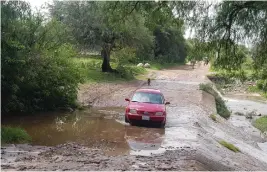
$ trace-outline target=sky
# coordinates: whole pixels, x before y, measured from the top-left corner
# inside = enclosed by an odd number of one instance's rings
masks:
[[[25,0],[28,1],[31,5],[34,10],[36,7],[39,8],[46,2],[52,2],[52,0]]]

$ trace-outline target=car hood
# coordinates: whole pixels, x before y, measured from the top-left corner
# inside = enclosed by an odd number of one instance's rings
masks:
[[[146,103],[134,102],[130,102],[129,106],[127,106],[131,109],[135,109],[141,111],[147,111],[152,112],[161,111],[165,111],[165,105],[163,104],[156,104]]]

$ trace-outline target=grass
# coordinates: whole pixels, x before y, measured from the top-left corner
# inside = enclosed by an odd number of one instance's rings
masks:
[[[151,65],[151,69],[158,70],[160,70],[170,68],[176,66],[182,65],[185,63],[162,63],[150,62],[149,64]]]
[[[112,82],[125,81],[133,79],[135,79],[135,76],[146,73],[146,69],[138,67],[134,65],[124,65],[123,67],[117,68],[118,64],[114,62],[111,62],[111,66],[113,69],[117,69],[119,72],[119,74],[113,73],[105,73],[101,71],[102,59],[101,57],[97,58],[97,57],[90,58],[92,57],[86,57],[88,58],[82,57],[84,58],[74,58],[73,60],[75,64],[77,64],[82,72],[86,82]]]
[[[86,82],[111,82],[126,81],[134,79],[139,79],[140,75],[142,74],[146,74],[147,72],[148,71],[144,68],[135,66],[138,64],[126,64],[122,66],[118,67],[118,64],[113,60],[115,59],[111,59],[111,67],[114,69],[118,70],[119,74],[113,73],[103,73],[101,70],[102,61],[102,57],[100,56],[94,55],[96,56],[88,55],[83,55],[81,56],[73,59],[74,63],[79,66],[82,72]],[[159,70],[183,64],[181,63],[165,63],[163,64],[155,62],[149,62],[150,66],[151,64],[151,69]]]
[[[227,119],[229,118],[231,114],[226,105],[225,104],[224,100],[221,97],[213,88],[211,84],[200,84],[200,90],[202,90],[214,96],[216,104],[216,109],[218,114],[224,118]]]
[[[26,143],[31,142],[31,138],[25,130],[19,127],[3,127],[2,125],[1,130],[1,143],[5,144],[10,143]]]
[[[267,116],[265,116],[258,118],[254,123],[253,121],[253,126],[258,129],[263,133],[267,131]]]
[[[235,146],[234,145],[223,140],[219,142],[219,143],[230,150],[234,152],[240,152],[240,150]]]
[[[215,114],[211,114],[210,117],[212,120],[216,122],[217,120],[217,118]]]
[[[248,89],[249,92],[254,93],[258,93],[265,98],[267,98],[267,93],[266,93],[260,89],[256,86],[249,86]]]

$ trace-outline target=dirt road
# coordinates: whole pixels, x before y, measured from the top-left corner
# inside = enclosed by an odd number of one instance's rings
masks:
[[[209,115],[216,112],[214,98],[210,95],[199,90],[198,87],[199,83],[210,82],[205,76],[209,70],[206,66],[200,65],[194,70],[189,66],[186,65],[166,70],[153,71],[154,79],[151,83],[151,86],[146,86],[144,81],[117,84],[93,85],[86,85],[82,87],[79,95],[79,99],[83,104],[98,107],[124,107],[126,103],[123,98],[130,96],[133,91],[140,87],[160,89],[171,104],[167,109],[168,116],[165,129],[161,130],[127,126],[123,121],[123,112],[116,117],[109,114],[112,118],[116,118],[118,123],[120,123],[120,127],[110,126],[108,134],[115,138],[112,140],[118,149],[122,149],[124,141],[127,141],[126,151],[122,154],[107,154],[101,149],[89,147],[76,143],[68,143],[50,147],[40,146],[18,145],[10,145],[1,149],[1,168],[7,170],[114,170],[267,170],[267,155],[260,150],[250,134],[246,133],[232,125],[227,121],[219,117],[217,123],[210,119]],[[233,144],[239,148],[241,152],[236,153],[229,150],[218,143],[221,139]],[[118,136],[122,129],[124,133],[120,141]]]

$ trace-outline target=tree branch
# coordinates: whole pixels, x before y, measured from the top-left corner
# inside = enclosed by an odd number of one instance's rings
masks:
[[[133,8],[129,11],[131,12],[129,12],[124,15],[125,16],[120,19],[121,20],[125,20],[125,18],[129,16],[136,8],[139,3],[139,1],[136,1]]]

